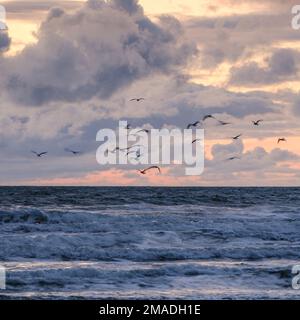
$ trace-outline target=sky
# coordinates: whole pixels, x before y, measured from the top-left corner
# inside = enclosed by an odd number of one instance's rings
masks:
[[[291,9],[297,1],[283,0],[170,0],[46,1],[25,0],[21,1],[0,1],[6,9],[8,32],[0,31],[0,185],[78,185],[105,186],[109,185],[210,186],[299,186],[300,176],[300,93],[299,69],[300,63],[300,31],[291,28]],[[100,166],[96,160],[96,151],[99,146],[95,136],[100,128],[116,128],[120,119],[129,121],[134,127],[165,128],[185,128],[188,123],[201,119],[205,114],[213,114],[216,118],[230,122],[229,126],[218,126],[210,119],[205,124],[205,168],[202,176],[186,176],[183,165],[163,166],[161,175],[153,171],[142,177],[136,172],[142,166]],[[30,150],[49,151],[46,157],[38,160]],[[84,151],[76,157],[63,151],[67,147]],[[143,96],[147,100],[137,103],[128,101],[135,96]],[[252,120],[264,119],[260,126],[253,127]],[[241,160],[223,161],[232,155],[239,156]],[[241,140],[233,141],[230,137],[243,133]],[[277,143],[277,138],[285,137],[287,142]]]

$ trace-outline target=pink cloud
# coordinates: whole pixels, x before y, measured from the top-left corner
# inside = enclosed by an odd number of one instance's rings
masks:
[[[162,168],[162,174],[159,174],[155,171],[148,171],[146,175],[141,175],[135,170],[130,170],[112,169],[105,171],[98,171],[92,172],[80,177],[73,177],[42,179],[29,180],[24,182],[24,185],[54,186],[131,186],[142,186],[146,185],[161,186],[172,186],[191,185],[199,183],[199,176],[172,176],[171,167]]]

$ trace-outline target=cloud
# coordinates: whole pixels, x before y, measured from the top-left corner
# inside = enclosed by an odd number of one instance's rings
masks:
[[[45,18],[50,9],[53,8],[58,7],[68,11],[73,11],[82,7],[82,1],[60,0],[42,0],[44,1],[36,0],[25,0],[19,1],[9,0],[5,2],[2,1],[2,5],[5,5],[6,12],[9,18],[9,23],[15,23],[15,21],[21,22],[21,25],[26,25],[27,23],[39,25],[41,21]],[[22,41],[22,34],[21,39]]]
[[[183,66],[187,60],[196,53],[196,47],[194,43],[186,40],[183,30],[179,21],[172,17],[167,16],[159,18],[157,22],[152,21],[144,15],[142,7],[135,0],[119,1],[115,0],[107,2],[97,0],[88,1],[86,5],[75,13],[67,13],[60,9],[55,8],[50,11],[47,18],[42,24],[37,35],[37,43],[26,47],[19,55],[5,59],[4,71],[0,76],[0,85],[6,92],[11,100],[21,105],[43,106],[52,102],[74,102],[87,101],[95,97],[106,99],[110,97],[121,88],[126,87],[134,81],[155,73],[169,73]]]
[[[269,84],[276,83],[295,79],[297,75],[298,70],[299,52],[289,49],[281,49],[274,52],[271,57],[267,62],[267,67],[260,67],[257,63],[253,62],[247,64],[241,67],[233,67],[231,70],[231,76],[230,83],[236,85],[246,85]]]
[[[30,5],[34,10],[33,15],[45,18],[37,34],[36,43],[29,45],[15,56],[0,56],[0,80],[1,100],[5,106],[0,115],[1,176],[3,183],[62,184],[145,184],[186,185],[247,184],[254,181],[273,181],[270,175],[283,175],[276,181],[293,182],[286,175],[299,175],[299,170],[288,167],[287,162],[298,162],[298,156],[288,151],[277,149],[270,151],[273,141],[267,146],[257,138],[275,137],[279,133],[288,138],[289,144],[279,146],[294,150],[288,134],[296,136],[297,121],[289,113],[293,102],[295,111],[300,109],[295,95],[288,92],[269,93],[260,91],[242,92],[230,91],[230,87],[207,86],[193,83],[193,78],[187,75],[191,62],[198,74],[223,73],[223,69],[212,69],[222,63],[227,66],[240,66],[232,71],[251,73],[237,79],[251,86],[253,82],[270,83],[296,78],[299,54],[294,50],[274,49],[283,40],[299,40],[299,34],[290,29],[290,15],[266,13],[190,19],[186,17],[180,21],[170,16],[162,16],[149,19],[137,1],[127,0],[96,1],[82,4],[66,5],[57,1],[26,3],[26,14],[30,15]],[[231,126],[222,127],[212,120],[206,122],[207,149],[214,145],[203,176],[188,178],[181,167],[165,168],[162,177],[155,174],[140,178],[132,168],[97,167],[95,152],[98,145],[95,141],[96,132],[102,128],[116,128],[119,119],[128,120],[134,127],[148,124],[156,128],[167,127],[185,128],[188,123],[202,118],[206,114],[214,114],[220,119],[231,122]],[[271,54],[264,67],[255,63],[249,70],[246,62],[266,53]],[[215,141],[223,141],[242,132],[246,148],[241,140],[226,146]],[[68,157],[64,151],[65,146],[84,151],[83,155],[76,158]],[[48,156],[39,161],[32,156],[30,149],[49,150]],[[147,99],[141,103],[128,102],[134,96],[143,96]],[[254,128],[250,120],[264,119],[263,125]],[[243,159],[232,162],[224,160],[233,155],[240,155]],[[194,65],[194,55],[200,53],[202,65]],[[16,14],[22,13],[22,3],[14,4]],[[46,18],[40,13],[52,7]],[[262,144],[267,149],[254,147]]]
[[[6,31],[1,31],[0,29],[0,53],[2,53],[8,51],[11,43],[11,39],[7,33]]]
[[[279,43],[286,41],[295,43],[299,41],[299,33],[291,28],[291,6],[283,3],[277,8],[284,8],[283,12],[278,13],[278,10],[267,10],[256,13],[223,16],[207,17],[197,17],[187,18],[184,22],[184,26],[188,31],[189,37],[198,42],[199,46],[201,67],[213,69],[222,63],[228,63],[233,64],[237,62],[242,63],[250,59],[254,56],[259,55],[272,50],[277,47]],[[273,5],[273,2],[265,2]],[[287,46],[292,48],[292,45]]]
[[[262,147],[256,147],[253,149],[246,152],[244,150],[244,144],[242,140],[239,140],[225,145],[219,144],[215,144],[212,148],[212,153],[213,159],[208,161],[208,167],[218,172],[222,171],[231,172],[261,171],[262,170],[272,171],[276,171],[278,163],[285,162],[299,161],[300,156],[294,153],[287,150],[276,148],[268,152]],[[227,161],[225,160],[232,156],[236,156],[241,158],[241,160],[231,161]],[[223,165],[221,166],[221,162]]]

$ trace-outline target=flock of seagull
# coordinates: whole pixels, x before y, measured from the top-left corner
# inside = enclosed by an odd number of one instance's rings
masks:
[[[109,152],[116,153],[117,151],[126,152],[126,156],[129,156],[131,154],[135,154],[135,160],[138,160],[142,155],[140,149],[132,151],[132,149],[137,147],[141,147],[141,145],[135,145],[125,148],[116,147],[112,150],[106,150],[105,155],[107,156]],[[217,121],[217,125],[226,126],[231,124],[230,122],[226,122],[218,119],[211,114],[203,116],[202,120],[197,121],[193,123],[188,124],[186,128],[188,129],[195,128],[199,128],[199,125],[203,125],[207,119],[212,119]],[[148,171],[152,170],[156,170],[160,173],[162,172],[160,166],[151,166],[142,170],[138,170],[139,173],[143,175],[147,174]],[[47,150],[46,152],[39,152],[32,150],[31,153],[35,154],[38,159],[48,154]],[[69,148],[64,149],[65,152],[73,154],[75,156],[83,153],[80,151],[73,150]],[[252,120],[253,126],[258,126],[265,120],[260,119],[253,121]],[[140,102],[146,100],[145,98],[134,98],[128,101],[132,102]],[[151,130],[145,129],[140,129],[133,135],[143,132],[149,134]],[[230,161],[242,158],[238,156],[233,156],[226,159],[226,161]],[[242,133],[230,138],[235,141],[239,140],[242,135]],[[287,142],[286,138],[278,138],[277,143],[278,144],[282,142]],[[124,128],[129,130],[134,128],[129,124]],[[196,143],[197,141],[201,141],[201,139],[193,139],[192,144]]]

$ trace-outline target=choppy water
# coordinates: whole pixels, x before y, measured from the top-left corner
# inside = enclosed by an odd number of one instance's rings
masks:
[[[225,298],[260,299],[299,299],[300,292],[291,288],[292,275],[291,270],[292,266],[300,263],[300,188],[19,188],[0,188],[0,264],[5,266],[7,271],[7,290],[0,290],[0,298],[64,298],[120,298],[221,299]]]

